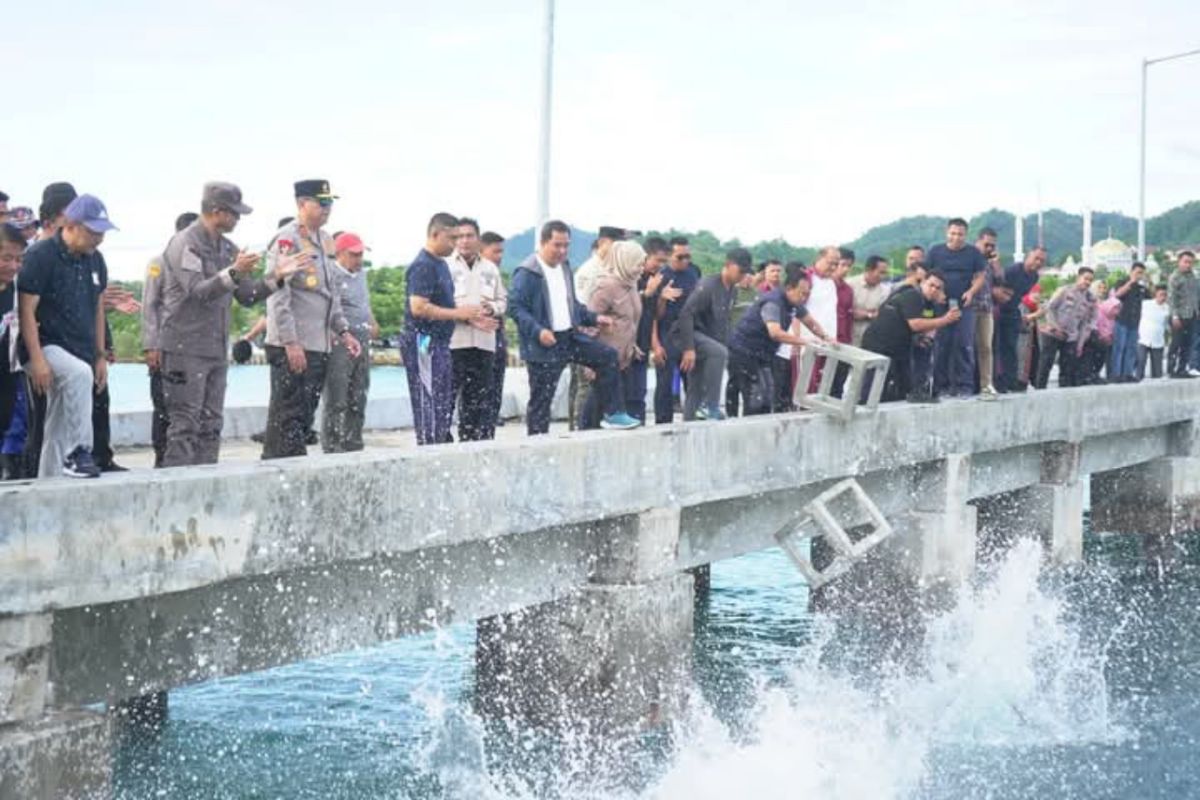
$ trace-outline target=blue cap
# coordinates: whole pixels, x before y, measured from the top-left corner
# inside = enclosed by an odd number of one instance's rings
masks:
[[[74,199],[65,209],[64,214],[68,221],[83,225],[95,233],[103,233],[117,228],[109,219],[106,207],[98,198],[89,194],[83,194]]]

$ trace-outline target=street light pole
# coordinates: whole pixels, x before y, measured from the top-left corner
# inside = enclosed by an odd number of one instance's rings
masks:
[[[1140,160],[1139,209],[1137,239],[1138,260],[1144,262],[1146,258],[1145,211],[1146,161],[1147,80],[1149,61],[1143,58],[1141,72],[1141,104],[1140,137]]]
[[[1141,118],[1140,141],[1140,170],[1138,234],[1138,254],[1139,260],[1144,261],[1146,257],[1145,224],[1146,147],[1147,105],[1147,83],[1149,66],[1159,63],[1175,60],[1200,54],[1200,49],[1152,59],[1143,59],[1141,74]]]
[[[539,142],[538,171],[537,216],[535,224],[538,228],[549,219],[550,150],[551,146],[552,89],[554,22],[555,0],[545,0],[545,14],[543,28],[543,60]]]

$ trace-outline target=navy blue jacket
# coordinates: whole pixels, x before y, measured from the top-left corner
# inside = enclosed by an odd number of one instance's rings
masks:
[[[517,324],[520,343],[520,356],[524,361],[534,363],[550,363],[558,361],[566,361],[569,354],[561,347],[547,348],[542,345],[539,339],[540,332],[545,329],[553,330],[550,314],[550,304],[546,283],[541,266],[535,255],[531,255],[515,270],[508,298],[508,314]],[[597,325],[595,314],[575,298],[573,272],[565,262],[561,267],[565,272],[568,300],[572,329],[580,326],[589,327]]]

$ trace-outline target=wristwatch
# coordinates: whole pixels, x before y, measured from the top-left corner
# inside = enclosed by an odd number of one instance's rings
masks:
[[[230,278],[230,279],[236,283],[238,279],[237,271],[235,267],[231,266],[226,270]]]

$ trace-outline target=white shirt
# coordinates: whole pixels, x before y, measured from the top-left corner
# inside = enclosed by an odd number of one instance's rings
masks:
[[[1160,304],[1153,299],[1143,300],[1138,333],[1138,344],[1153,349],[1162,349],[1165,345],[1165,334],[1170,315],[1169,304],[1165,303]]]
[[[806,307],[823,330],[832,335],[837,329],[837,284],[831,277],[821,278],[814,272],[811,277],[812,290]]]
[[[569,294],[566,282],[566,272],[561,266],[553,267],[546,264],[539,258],[538,263],[542,270],[546,282],[549,300],[551,325],[553,332],[558,333],[568,331],[572,329],[569,301]]]

